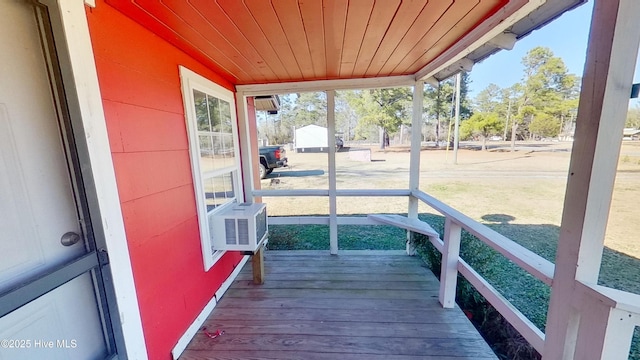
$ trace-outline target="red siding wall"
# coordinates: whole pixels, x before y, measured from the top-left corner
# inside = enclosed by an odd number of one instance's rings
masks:
[[[182,65],[230,89],[234,88],[218,75],[132,21],[100,0],[95,8],[87,11],[119,192],[148,352],[151,359],[171,359],[170,351],[187,328],[193,321],[240,260],[240,253],[228,253],[208,272],[204,272],[185,124],[178,65]]]

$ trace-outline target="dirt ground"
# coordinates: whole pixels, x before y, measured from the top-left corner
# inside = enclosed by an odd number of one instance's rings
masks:
[[[457,165],[453,165],[453,152],[425,147],[421,153],[420,188],[471,217],[485,223],[504,223],[537,226],[560,226],[566,182],[570,158],[571,142],[535,142],[518,144],[516,152],[510,152],[508,143],[490,142],[488,151],[480,151],[477,143],[462,143],[457,159]],[[625,141],[622,148],[605,244],[612,249],[640,259],[640,243],[636,239],[640,229],[638,204],[640,199],[640,142]],[[336,153],[337,189],[407,189],[409,185],[409,147],[391,147],[384,151],[374,148],[362,148],[370,151],[371,162],[351,160],[349,148]],[[290,167],[276,170],[260,183],[263,189],[328,189],[328,174],[327,153],[299,153],[289,150],[287,154]],[[338,214],[407,213],[407,197],[346,198],[341,196],[337,201]],[[328,197],[264,197],[264,201],[268,203],[270,216],[328,214]],[[421,204],[420,212],[434,212],[428,206]]]

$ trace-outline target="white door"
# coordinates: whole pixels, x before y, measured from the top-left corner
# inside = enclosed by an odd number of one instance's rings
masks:
[[[62,235],[70,232],[80,234],[80,227],[56,110],[34,10],[27,0],[0,0],[0,295],[7,294],[36,278],[71,267],[65,265],[87,253],[86,240],[65,247],[61,242]],[[85,272],[0,318],[0,359],[103,359],[107,352],[93,279],[91,272]]]

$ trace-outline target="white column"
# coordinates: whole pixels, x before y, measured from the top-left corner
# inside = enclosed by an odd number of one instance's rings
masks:
[[[581,315],[570,305],[576,279],[589,283],[597,283],[601,261],[604,238],[609,212],[620,148],[640,38],[640,28],[635,20],[640,11],[640,2],[636,0],[596,0],[592,22],[573,147],[556,260],[556,266],[546,329],[547,333],[543,359],[571,359],[574,355],[577,326]]]
[[[413,105],[412,114],[411,137],[410,164],[410,170],[409,187],[410,191],[419,190],[420,164],[420,156],[422,136],[421,132],[422,128],[423,99],[424,87],[424,81],[418,81],[414,84],[413,93]],[[408,218],[418,219],[418,210],[419,200],[410,194],[408,206]],[[406,250],[408,255],[415,256],[415,248],[412,243],[411,232],[407,232],[407,239]]]
[[[330,252],[333,255],[337,255],[338,251],[337,204],[336,192],[337,187],[336,178],[335,141],[335,90],[326,90],[327,100],[327,121],[328,153],[329,181],[329,218]]]
[[[456,84],[455,107],[455,121],[454,134],[453,157],[453,164],[457,164],[457,159],[459,143],[459,134],[460,112],[460,107],[461,77],[462,73],[458,72],[456,76]]]
[[[250,129],[248,117],[247,100],[242,92],[236,92],[236,104],[238,120],[238,126],[240,149],[242,156],[241,162],[242,172],[242,184],[245,202],[250,203],[254,203],[254,198],[252,194],[254,189],[253,183],[254,171],[252,156]]]

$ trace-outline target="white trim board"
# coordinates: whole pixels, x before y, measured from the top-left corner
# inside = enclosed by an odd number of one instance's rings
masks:
[[[409,87],[415,85],[415,76],[411,75],[405,75],[403,76],[396,76],[369,78],[351,79],[321,80],[280,83],[241,85],[236,86],[236,90],[243,93],[244,96],[257,96],[264,95],[283,94],[299,92],[309,92],[333,90],[363,89],[380,88]]]
[[[51,0],[51,11],[55,11],[56,6],[61,20],[74,81],[71,85],[77,89],[77,101],[84,129],[85,137],[100,213],[100,221],[94,224],[103,228],[109,257],[110,267],[121,326],[126,349],[126,357],[133,359],[147,359],[148,357],[128,247],[108,136],[102,101],[84,1],[80,0]]]
[[[536,9],[544,4],[548,0],[531,0],[525,4],[508,17],[502,19],[504,10],[500,11],[489,18],[466,35],[459,43],[464,41],[464,39],[476,36],[478,32],[485,31],[487,32],[465,48],[461,49],[454,45],[421,69],[415,73],[415,80],[426,80],[432,77],[441,71],[461,60],[466,56],[483,45],[489,43],[495,38],[499,36],[507,29],[514,24],[527,16]],[[500,19],[497,26],[487,29],[491,23],[495,23],[497,19]]]
[[[199,314],[194,321],[180,338],[172,350],[171,353],[174,360],[178,359],[184,351],[190,342],[199,330],[204,322],[208,317],[224,294],[238,275],[250,257],[248,254],[242,258],[234,270],[221,286],[220,288]]]

